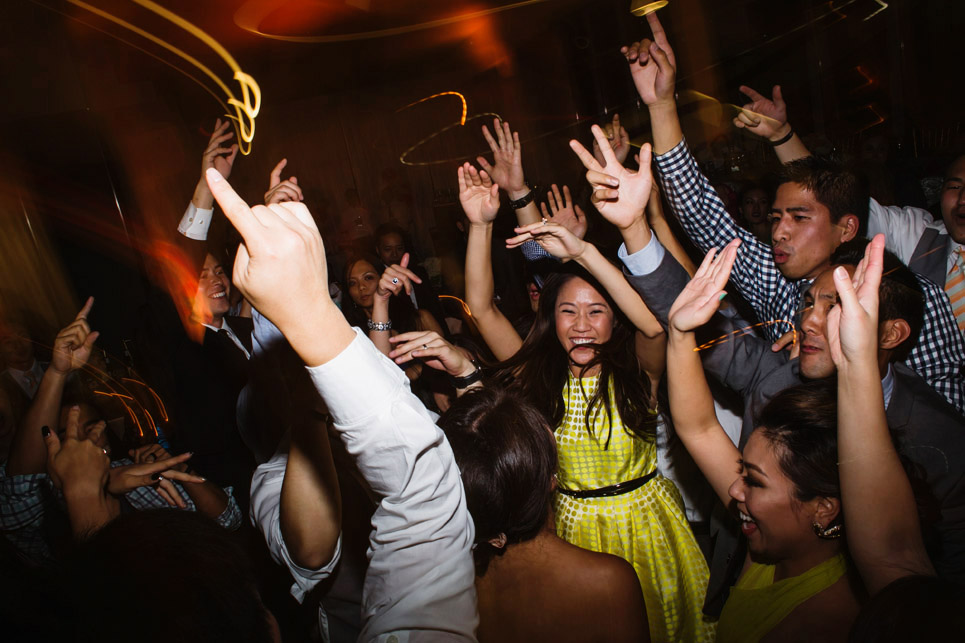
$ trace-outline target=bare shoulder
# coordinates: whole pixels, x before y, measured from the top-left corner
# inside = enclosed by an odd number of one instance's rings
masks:
[[[649,631],[645,603],[639,579],[632,565],[618,556],[574,548],[579,550],[579,565],[574,575],[574,585],[581,588],[581,600],[592,614],[607,614],[608,636],[611,641],[632,641],[649,640]]]

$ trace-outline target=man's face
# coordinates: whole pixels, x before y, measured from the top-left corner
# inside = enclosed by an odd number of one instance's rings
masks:
[[[25,370],[32,366],[34,358],[34,350],[27,329],[19,323],[11,323],[0,328],[0,358],[4,366]]]
[[[220,321],[230,308],[229,296],[230,290],[230,282],[220,262],[213,255],[207,254],[198,285],[197,294],[195,300],[195,312],[201,319],[206,320]]]
[[[955,160],[947,170],[941,193],[941,208],[942,216],[949,234],[956,242],[961,244],[965,243],[965,155]]]
[[[833,280],[833,268],[828,268],[816,278],[803,298],[803,310],[801,314],[800,329],[801,336],[800,363],[801,374],[807,379],[821,379],[829,377],[835,372],[836,368],[832,360],[828,342],[827,325],[827,317],[833,307],[839,303],[837,292]],[[856,267],[849,265],[844,265],[850,276],[854,273]]]
[[[837,223],[832,223],[828,208],[816,200],[812,192],[795,183],[785,183],[779,187],[771,211],[772,237],[773,254],[776,265],[787,279],[814,278],[827,266],[832,253],[841,243],[855,237],[853,232],[847,232],[843,225],[849,219],[845,216]]]
[[[406,251],[405,244],[402,236],[394,232],[390,232],[380,237],[378,243],[377,250],[380,258],[385,265],[389,266],[400,263]]]

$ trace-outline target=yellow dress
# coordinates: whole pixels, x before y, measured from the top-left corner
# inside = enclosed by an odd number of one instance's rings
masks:
[[[702,615],[702,609],[708,582],[708,567],[686,519],[680,494],[672,481],[658,475],[641,487],[628,493],[611,497],[578,499],[557,492],[555,504],[557,533],[562,539],[586,549],[618,555],[631,563],[638,575],[646,603],[651,637],[654,642],[710,642],[715,640],[716,624]],[[620,420],[612,388],[610,394],[613,424],[607,449],[606,413],[601,409],[596,415],[591,436],[585,424],[587,402],[595,391],[600,377],[583,377],[582,382],[571,374],[564,395],[566,410],[562,424],[555,431],[559,455],[559,486],[573,490],[593,490],[642,477],[654,470],[657,460],[655,443],[628,434]]]
[[[838,554],[800,575],[773,582],[775,566],[752,563],[731,590],[719,619],[718,643],[755,643],[768,633],[799,605],[837,582],[847,572],[847,562],[843,554]]]

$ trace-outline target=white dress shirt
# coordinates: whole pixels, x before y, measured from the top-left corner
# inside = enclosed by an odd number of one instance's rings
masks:
[[[29,369],[22,371],[12,367],[6,369],[9,374],[27,395],[31,400],[35,396],[44,373],[44,369],[35,358]]]
[[[200,209],[190,202],[179,224],[178,229],[179,233],[191,239],[198,240],[206,240],[208,232],[213,216],[213,209]]]
[[[353,329],[358,337],[331,362],[307,370],[331,414],[338,433],[379,502],[372,519],[373,529],[369,543],[369,565],[364,584],[362,604],[363,630],[358,640],[391,643],[431,641],[474,641],[478,619],[471,548],[475,531],[467,506],[460,476],[449,444],[425,407],[411,392],[406,374],[376,348],[359,329]],[[295,580],[292,594],[302,596],[333,570],[338,554],[321,570],[304,570],[292,564],[280,531],[278,515],[285,459],[277,456],[260,467],[253,478],[251,494],[252,517],[265,536],[273,557],[290,569]]]
[[[912,207],[884,206],[870,198],[868,230],[868,237],[872,238],[875,234],[882,233],[886,235],[886,248],[897,255],[903,262],[914,270],[915,266],[913,260],[919,258],[913,256],[922,235],[926,229],[936,229],[942,234],[948,234],[943,219],[935,220],[931,213],[925,210]],[[945,274],[948,275],[954,265],[956,250],[963,247],[950,238],[950,245],[946,260]],[[939,283],[940,287],[945,283]]]
[[[244,354],[250,360],[251,355],[229,325],[226,320],[222,319],[222,325],[220,328],[210,324],[203,323],[204,326],[216,332],[223,330],[226,330],[228,336],[231,340]]]

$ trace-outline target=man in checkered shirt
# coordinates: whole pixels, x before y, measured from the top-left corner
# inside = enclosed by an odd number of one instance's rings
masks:
[[[655,37],[624,49],[637,90],[648,107],[653,130],[655,161],[663,190],[687,235],[705,253],[710,247],[722,247],[736,236],[743,240],[732,275],[732,281],[754,309],[764,324],[763,331],[774,342],[793,326],[794,315],[800,310],[803,291],[818,273],[828,267],[832,252],[842,243],[866,232],[869,198],[854,175],[831,164],[814,159],[801,159],[785,167],[784,183],[779,187],[772,211],[772,249],[735,224],[708,180],[700,171],[683,138],[675,103],[675,56],[656,14],[647,15]],[[948,299],[941,287],[918,275],[926,298],[925,322],[917,345],[905,362],[960,411],[965,413],[965,346]]]

